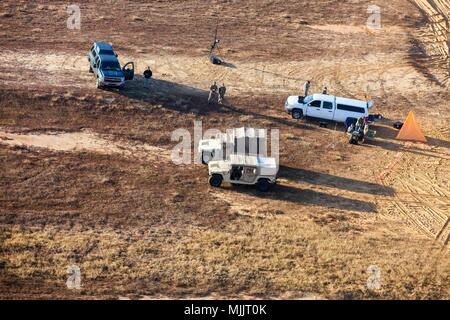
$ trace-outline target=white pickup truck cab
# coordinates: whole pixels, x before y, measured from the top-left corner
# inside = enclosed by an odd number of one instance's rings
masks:
[[[373,101],[368,101],[358,100],[322,94],[314,94],[306,97],[298,96],[291,96],[286,100],[285,109],[295,119],[299,119],[305,116],[345,123],[348,118],[355,119],[362,117],[368,117],[369,113],[369,109],[373,106]]]

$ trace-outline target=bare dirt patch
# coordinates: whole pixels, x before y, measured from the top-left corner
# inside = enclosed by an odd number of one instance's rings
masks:
[[[44,148],[56,151],[91,152],[106,154],[117,154],[150,160],[158,158],[168,160],[170,159],[170,153],[164,149],[143,144],[135,144],[133,145],[122,142],[115,142],[110,139],[109,140],[97,134],[88,131],[80,132],[73,132],[33,133],[22,134],[0,131],[0,143],[6,144],[10,146],[20,146],[36,148]]]

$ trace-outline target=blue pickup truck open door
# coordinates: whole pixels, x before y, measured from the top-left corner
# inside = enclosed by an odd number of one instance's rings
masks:
[[[134,76],[134,62],[128,62],[123,66],[122,71],[123,71],[125,80],[133,80]]]

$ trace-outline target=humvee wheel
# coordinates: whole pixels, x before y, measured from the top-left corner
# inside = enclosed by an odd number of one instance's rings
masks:
[[[222,176],[218,174],[213,174],[209,179],[209,184],[214,187],[220,187],[222,183]]]
[[[295,119],[301,119],[303,116],[303,110],[299,109],[296,109],[292,110],[292,117]]]
[[[263,192],[267,192],[270,189],[271,185],[271,184],[268,179],[260,179],[259,181],[258,179],[257,185],[256,185],[259,191]]]

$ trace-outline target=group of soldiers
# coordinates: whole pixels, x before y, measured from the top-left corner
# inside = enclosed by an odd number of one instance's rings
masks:
[[[226,94],[226,89],[225,84],[222,84],[222,86],[218,87],[215,80],[212,84],[210,87],[210,90],[208,100],[208,104],[214,103],[216,101],[220,104],[222,104],[224,100],[225,92]]]
[[[308,93],[311,85],[311,81],[309,80],[307,80],[304,84],[303,88],[304,90],[304,97],[308,96]],[[326,86],[323,89],[322,94],[326,95],[328,94],[328,90]]]
[[[223,103],[226,90],[225,84],[222,84],[222,86],[218,87],[216,81],[213,81],[210,87],[210,90],[208,98],[208,105],[217,101],[220,105]],[[308,93],[311,86],[311,82],[312,81],[308,80],[304,83],[303,90],[304,88],[304,97],[308,96]],[[328,88],[325,86],[323,89],[322,94],[328,95]]]

